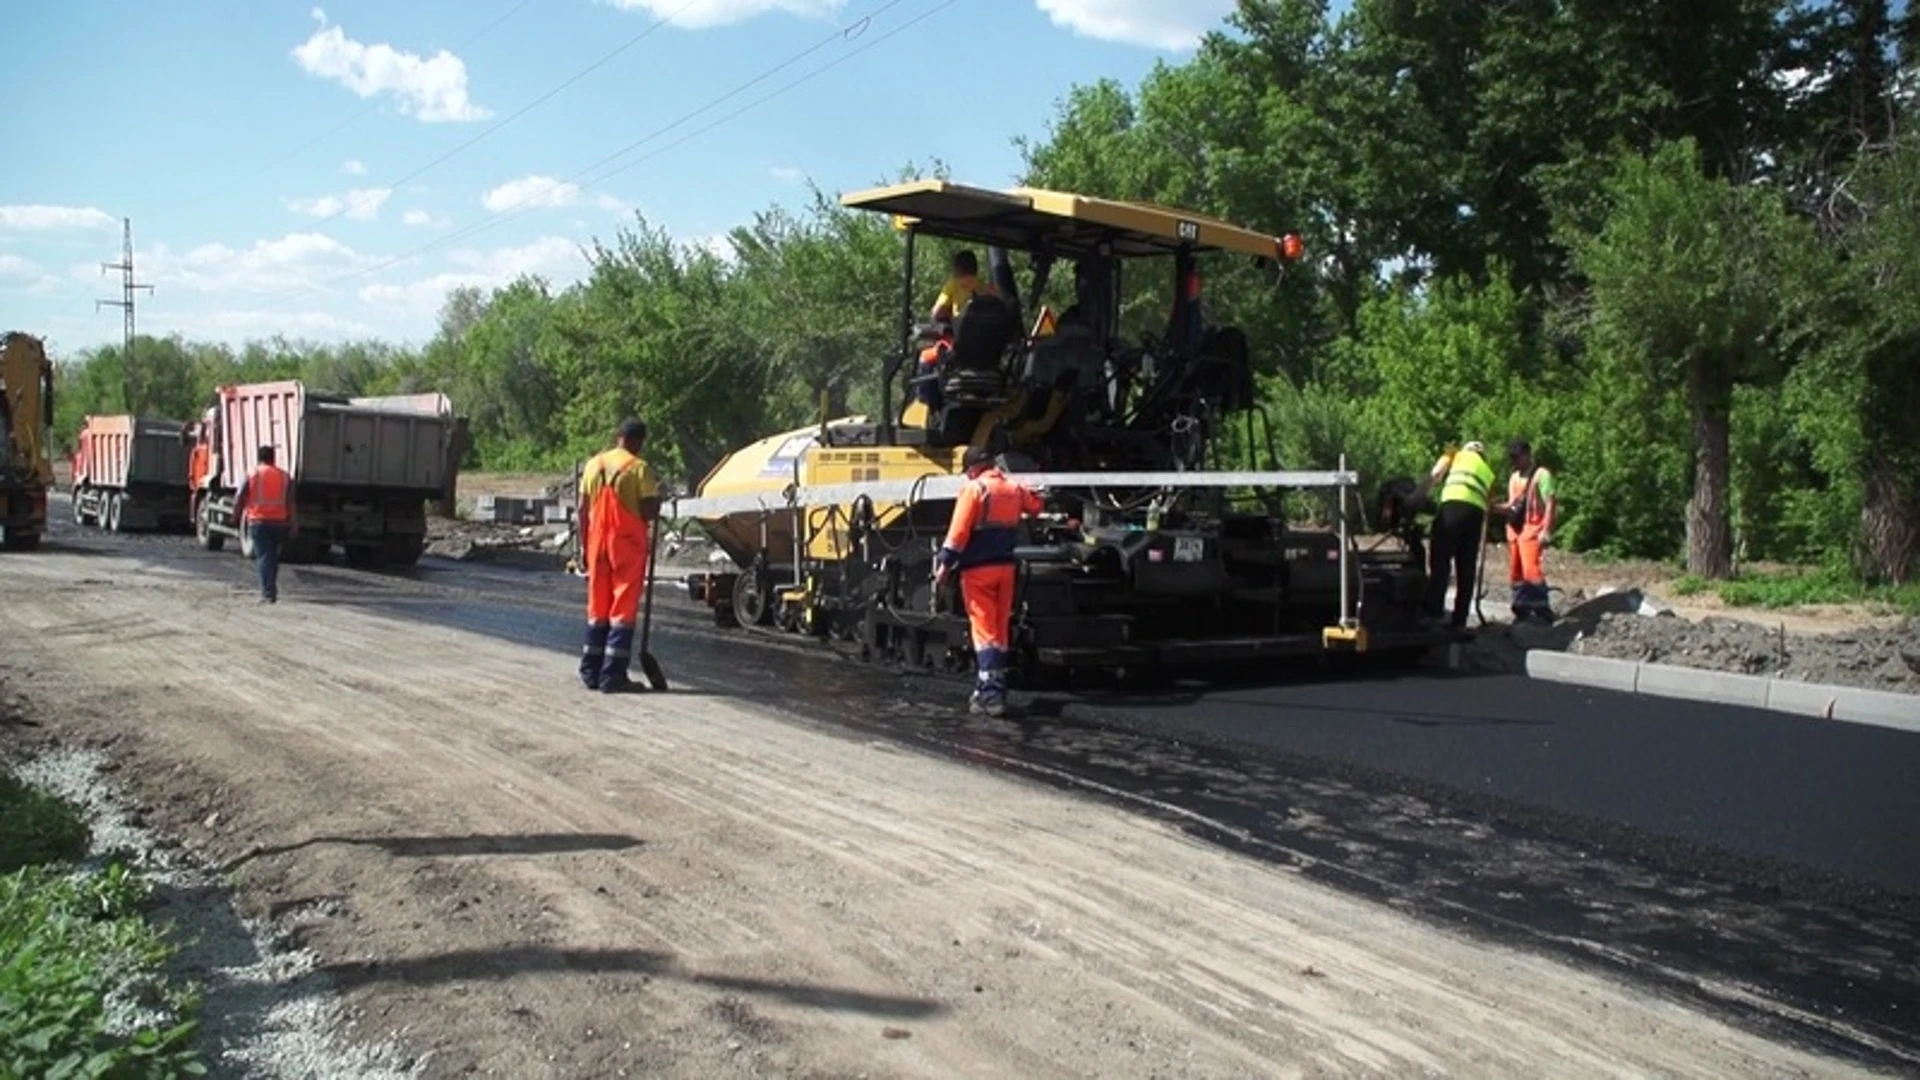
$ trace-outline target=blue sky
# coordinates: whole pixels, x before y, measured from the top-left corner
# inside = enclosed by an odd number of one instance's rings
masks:
[[[1180,61],[1233,0],[335,0],[326,3],[195,0],[163,5],[120,0],[15,5],[10,18],[7,168],[0,169],[0,327],[40,333],[58,355],[121,337],[120,311],[93,302],[119,296],[119,278],[97,264],[118,259],[120,217],[132,218],[139,278],[156,290],[139,298],[140,331],[228,341],[265,337],[425,339],[445,291],[457,284],[498,285],[527,270],[563,284],[584,274],[580,243],[607,237],[636,210],[689,242],[707,242],[771,203],[803,200],[808,178],[832,193],[869,185],[911,161],[945,160],[958,180],[1008,184],[1020,165],[1011,137],[1042,135],[1055,103],[1071,86],[1109,75],[1132,85],[1159,60]],[[836,59],[840,64],[705,132],[698,130]],[[703,112],[594,171],[587,168],[702,108]],[[666,23],[589,72],[590,66],[664,18]]]

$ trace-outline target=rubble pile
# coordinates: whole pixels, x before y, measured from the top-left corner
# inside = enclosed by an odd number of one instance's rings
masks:
[[[1604,593],[1566,609],[1552,626],[1514,626],[1496,622],[1480,630],[1468,656],[1475,667],[1496,671],[1522,671],[1527,650],[1542,649],[1585,655],[1920,695],[1920,619],[1910,618],[1892,628],[1860,628],[1828,633],[1799,633],[1749,620],[1721,617],[1685,619],[1649,599],[1636,588]],[[1487,604],[1489,616],[1503,614]]]

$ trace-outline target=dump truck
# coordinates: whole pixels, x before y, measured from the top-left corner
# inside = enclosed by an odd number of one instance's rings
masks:
[[[300,535],[289,539],[283,558],[290,562],[316,562],[338,545],[355,565],[412,565],[425,547],[427,501],[443,498],[451,481],[455,429],[450,400],[443,394],[353,397],[316,391],[297,381],[220,386],[211,405],[190,431],[190,507],[197,540],[207,550],[220,550],[228,537],[238,540],[243,554],[251,555],[251,541],[233,512],[237,490],[256,463],[259,447],[273,446],[277,463],[293,479]]]
[[[722,624],[842,640],[866,658],[959,674],[972,665],[967,619],[951,587],[936,591],[930,572],[961,487],[965,452],[984,446],[1016,480],[1046,489],[1051,512],[1029,523],[1018,549],[1013,659],[1016,672],[1140,671],[1331,654],[1414,657],[1460,636],[1423,616],[1428,571],[1417,540],[1391,550],[1359,543],[1363,479],[1341,459],[1286,469],[1276,458],[1255,388],[1252,345],[1241,328],[1206,324],[1200,284],[1201,258],[1243,258],[1282,276],[1304,253],[1297,234],[1270,235],[1178,209],[1034,188],[996,190],[933,179],[846,194],[842,206],[888,215],[902,238],[901,340],[879,367],[879,415],[843,417],[768,436],[728,454],[666,515],[707,531],[733,565],[687,576],[687,592]],[[916,314],[930,298],[915,289],[915,252],[920,237],[984,246],[994,290],[977,292],[957,321],[937,325]],[[1128,282],[1165,282],[1167,326],[1140,339],[1121,333],[1122,269]],[[1315,525],[1287,511],[1289,494],[1312,491],[1326,507]],[[1059,316],[1044,302],[1052,285],[1073,298]],[[1023,307],[1018,255],[1030,270]]]
[[[95,525],[112,531],[183,529],[191,525],[185,423],[128,415],[86,416],[76,438],[70,486],[73,518],[77,525]]]
[[[54,412],[53,368],[40,339],[22,332],[7,332],[0,341],[0,547],[12,551],[29,551],[39,546],[47,524],[47,496],[53,480],[49,441]]]

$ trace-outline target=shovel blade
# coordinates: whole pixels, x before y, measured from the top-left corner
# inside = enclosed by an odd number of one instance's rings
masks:
[[[646,679],[652,690],[659,692],[666,692],[669,688],[664,671],[656,657],[649,651],[641,653],[640,660],[641,666]]]

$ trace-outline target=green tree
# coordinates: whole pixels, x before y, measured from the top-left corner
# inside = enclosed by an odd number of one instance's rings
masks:
[[[1649,156],[1627,155],[1606,187],[1608,217],[1600,231],[1570,237],[1577,267],[1591,285],[1590,340],[1614,354],[1639,357],[1646,365],[1651,385],[1683,394],[1689,411],[1694,456],[1686,522],[1688,568],[1705,578],[1726,578],[1732,573],[1730,417],[1735,384],[1777,378],[1782,364],[1778,345],[1783,292],[1778,267],[1782,257],[1811,246],[1811,230],[1790,219],[1774,193],[1760,187],[1735,185],[1703,173],[1698,152],[1690,140],[1665,145]]]
[[[1802,326],[1814,346],[1788,383],[1788,394],[1801,430],[1816,449],[1817,462],[1841,490],[1857,493],[1858,529],[1851,555],[1866,578],[1897,583],[1911,580],[1920,561],[1920,440],[1913,434],[1920,429],[1920,133],[1919,125],[1868,155],[1841,190],[1846,203],[1833,275],[1806,275],[1817,308]]]

